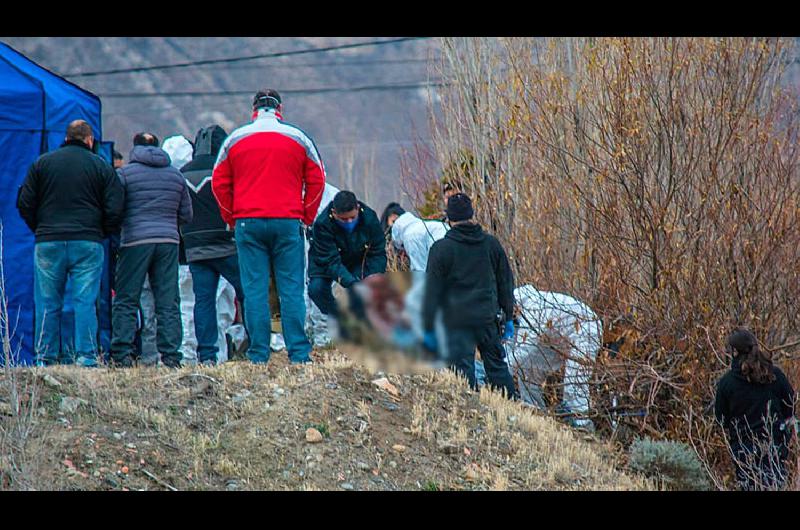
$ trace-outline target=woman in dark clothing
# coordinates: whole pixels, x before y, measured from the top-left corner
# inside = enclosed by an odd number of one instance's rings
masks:
[[[718,381],[715,404],[715,416],[725,429],[736,469],[737,482],[742,490],[781,489],[786,479],[786,463],[794,413],[794,392],[784,373],[774,365],[769,354],[761,351],[753,334],[745,329],[737,329],[728,337],[728,350],[733,356],[730,370]]]

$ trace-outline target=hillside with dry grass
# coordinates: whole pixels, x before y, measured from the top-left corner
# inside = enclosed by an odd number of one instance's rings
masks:
[[[67,367],[6,370],[0,382],[0,489],[117,490],[583,490],[633,490],[653,488],[650,482],[622,471],[622,464],[610,447],[486,390],[477,395],[447,371],[402,375],[372,373],[337,351],[316,353],[314,365],[289,366],[284,355],[276,354],[266,368],[236,361],[209,368],[108,370]]]

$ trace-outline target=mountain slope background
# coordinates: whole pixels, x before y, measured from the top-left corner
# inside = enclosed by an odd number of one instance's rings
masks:
[[[429,141],[429,102],[436,97],[431,89],[390,89],[390,85],[427,83],[438,79],[433,65],[440,45],[435,38],[344,50],[203,66],[76,78],[68,74],[280,52],[389,39],[370,37],[180,37],[0,38],[36,62],[102,97],[104,139],[113,141],[127,159],[134,133],[151,130],[162,139],[179,133],[193,141],[198,128],[219,122],[228,132],[250,120],[252,96],[258,89],[270,87],[284,92],[285,119],[306,131],[316,141],[332,185],[353,190],[377,210],[401,196],[399,156],[401,149]],[[114,93],[141,93],[246,91],[245,95],[207,96],[186,96],[108,97]],[[293,90],[382,85],[382,90],[312,94],[292,94]]]

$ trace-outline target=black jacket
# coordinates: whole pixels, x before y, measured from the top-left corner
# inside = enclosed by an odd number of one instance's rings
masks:
[[[236,247],[233,238],[233,233],[222,219],[218,204],[212,192],[211,177],[217,155],[227,135],[221,127],[215,125],[200,130],[196,137],[192,161],[180,168],[187,182],[192,204],[193,216],[192,221],[181,226],[182,241],[186,256],[186,261],[189,262],[226,257],[236,254]]]
[[[465,327],[482,326],[494,322],[500,308],[509,320],[513,313],[513,276],[508,259],[502,246],[495,237],[484,232],[479,224],[459,224],[448,231],[444,238],[435,242],[430,249],[426,271],[426,284],[423,308],[423,326],[426,331],[432,331],[437,310],[443,309],[445,325],[449,327]]]
[[[332,204],[328,205],[318,216],[313,225],[310,243],[308,277],[327,277],[337,281],[345,288],[371,274],[385,273],[387,264],[385,236],[376,213],[370,208],[359,201],[359,220],[353,232],[349,234],[336,223],[332,214]]]
[[[789,427],[781,431],[780,427],[786,419],[792,418],[794,414],[794,391],[784,373],[777,366],[773,368],[776,379],[772,383],[762,384],[748,382],[741,370],[739,358],[734,357],[731,368],[718,382],[715,403],[715,416],[725,429],[727,435],[732,445],[738,445],[740,440],[747,445],[754,434],[763,440],[771,435],[776,443],[788,443]],[[764,422],[769,409],[770,422]]]
[[[122,218],[124,206],[124,191],[112,166],[95,154],[83,142],[69,141],[55,151],[42,155],[30,166],[26,178],[18,192],[17,207],[22,218],[35,234],[37,242],[69,240],[86,240],[100,242],[108,235],[118,230]]]

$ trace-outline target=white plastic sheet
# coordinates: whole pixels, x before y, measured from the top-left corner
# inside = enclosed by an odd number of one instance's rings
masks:
[[[183,338],[180,350],[183,356],[183,364],[197,364],[197,343],[193,313],[195,300],[190,269],[188,265],[181,265],[179,273],[179,281],[181,316],[183,331]],[[232,285],[220,276],[216,297],[217,301],[218,351],[217,358],[218,364],[227,361],[229,357],[226,336],[234,321],[236,312],[235,303],[235,291]]]
[[[313,347],[323,347],[328,345],[331,341],[331,335],[328,328],[328,319],[313,302],[308,295],[307,280],[304,287],[304,297],[306,308],[306,315],[305,330],[311,342]],[[331,203],[334,197],[340,190],[336,187],[326,182],[318,212],[318,216]],[[307,279],[309,242],[305,240],[305,255],[306,277]],[[275,350],[272,344],[273,340],[271,337],[271,349]],[[336,294],[336,286],[334,286],[334,294]]]
[[[192,365],[197,364],[197,342],[195,333],[193,312],[195,299],[193,289],[191,273],[188,265],[181,265],[179,269],[179,283],[180,307],[183,335],[180,351],[182,355],[182,363]]]
[[[142,324],[140,335],[141,341],[141,349],[139,363],[146,365],[153,365],[158,363],[159,359],[159,353],[157,347],[157,334],[154,295],[147,276],[145,278],[140,298],[141,317],[142,315],[141,325]]]

